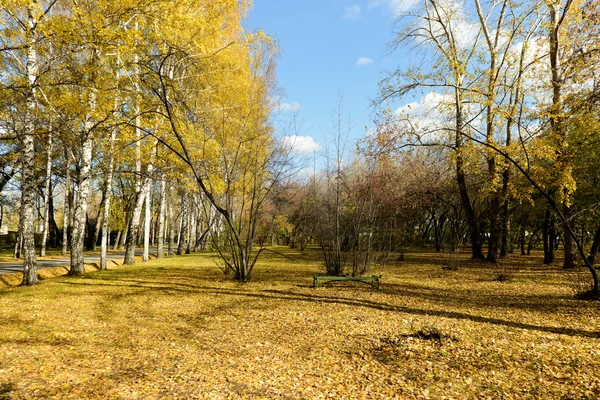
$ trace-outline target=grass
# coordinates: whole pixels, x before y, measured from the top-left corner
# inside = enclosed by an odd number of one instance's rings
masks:
[[[141,399],[338,398],[424,398],[487,398],[594,399],[600,397],[600,312],[598,302],[575,300],[566,275],[557,267],[541,267],[538,258],[516,258],[502,265],[502,272],[510,268],[511,281],[497,282],[498,267],[464,261],[458,271],[443,270],[441,256],[423,251],[407,253],[404,261],[386,268],[379,291],[358,283],[332,283],[316,290],[311,287],[313,275],[322,272],[317,252],[280,249],[289,259],[273,253],[266,253],[249,284],[238,284],[222,274],[207,253],[149,262],[74,278],[62,277],[46,280],[36,287],[0,289],[0,399],[63,398]]]

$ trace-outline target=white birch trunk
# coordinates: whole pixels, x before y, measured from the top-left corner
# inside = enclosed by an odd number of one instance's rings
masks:
[[[134,264],[135,260],[135,251],[141,215],[143,203],[145,199],[145,190],[140,190],[136,196],[136,201],[128,229],[126,241],[126,252],[124,262],[124,264],[129,265]],[[141,186],[142,189],[145,186]]]
[[[107,174],[105,183],[106,191],[103,215],[102,230],[101,245],[101,249],[100,270],[107,270],[107,253],[109,246],[109,231],[108,226],[112,193],[112,187],[114,163],[114,142],[116,138],[116,130],[113,129],[111,133],[109,148],[109,158]]]
[[[151,198],[152,200],[151,191],[152,182],[149,177],[145,182],[145,210],[144,231],[143,254],[143,262],[149,261],[150,229],[151,231]],[[153,168],[151,163],[148,167],[148,174],[151,175]]]
[[[21,213],[20,217],[24,254],[23,279],[21,285],[33,285],[37,283],[37,267],[35,251],[34,231],[35,215],[35,168],[34,157],[35,151],[34,140],[37,108],[36,87],[38,76],[38,60],[36,48],[36,33],[37,21],[35,17],[35,8],[37,8],[37,0],[27,3],[27,12],[28,16],[26,25],[27,49],[27,61],[26,66],[28,86],[26,96],[26,114],[24,130],[22,138],[22,155],[21,159],[22,167],[22,186]]]
[[[187,236],[187,232],[188,228],[187,224],[188,216],[188,203],[187,194],[183,194],[181,202],[181,222],[178,240],[178,244],[177,255],[184,255],[185,251],[184,247]]]
[[[160,185],[160,200],[158,221],[157,234],[158,232],[157,243],[157,258],[164,258],[164,242],[165,220],[166,183],[163,175],[161,178]]]
[[[19,259],[17,258],[21,258],[21,252],[23,244],[22,235],[22,224],[21,217],[19,217],[18,229],[17,232],[16,237],[13,257]],[[19,209],[19,215],[21,215],[20,208]]]
[[[113,246],[113,250],[117,250],[119,245],[120,239],[121,241],[122,231],[124,230],[120,229],[119,228],[115,242]]]
[[[40,249],[40,256],[44,257],[46,253],[46,244],[48,235],[49,225],[50,189],[51,182],[52,164],[53,140],[53,136],[51,131],[48,137],[47,151],[46,174],[45,188],[44,211],[44,221],[42,234],[41,238]]]
[[[78,193],[75,207],[71,245],[71,268],[68,275],[80,275],[84,273],[84,246],[88,201],[91,185],[92,144],[92,130],[94,123],[92,115],[96,107],[96,95],[94,90],[92,89],[88,103],[90,111],[86,118],[82,140],[81,159],[78,180]]]
[[[68,231],[70,219],[69,217],[70,213],[69,201],[70,197],[71,189],[71,181],[69,165],[69,160],[67,156],[66,161],[66,174],[64,195],[63,216],[63,224],[62,243],[62,247],[61,254],[66,256],[68,249]]]
[[[175,223],[172,202],[172,194],[170,188],[169,189],[168,214],[169,224],[169,231],[168,248],[167,252],[168,256],[173,256],[175,253]]]
[[[187,226],[188,224],[187,241],[186,254],[191,254],[193,247],[192,243],[194,239],[195,235],[195,212],[194,199],[192,194],[190,201],[188,216],[188,221]]]

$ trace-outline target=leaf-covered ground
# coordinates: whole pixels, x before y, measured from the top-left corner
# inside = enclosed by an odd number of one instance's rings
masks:
[[[558,268],[548,268],[516,258],[514,264],[497,267],[466,263],[457,271],[442,270],[439,256],[434,253],[408,253],[405,261],[386,267],[380,291],[359,283],[337,283],[313,290],[311,277],[321,269],[316,250],[305,253],[281,249],[291,260],[270,252],[257,268],[251,284],[238,284],[223,276],[209,255],[197,255],[161,260],[75,278],[62,277],[46,280],[36,287],[0,289],[0,399],[60,398],[145,399],[241,398],[294,399],[492,398],[589,399],[600,398],[600,303],[574,300],[569,277]],[[494,281],[498,274],[509,271],[511,282]]]

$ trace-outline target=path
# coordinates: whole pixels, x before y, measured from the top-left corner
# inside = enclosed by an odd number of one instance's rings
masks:
[[[67,257],[56,258],[44,260],[38,260],[37,265],[38,269],[67,266],[70,266],[70,259],[67,255]],[[4,262],[0,263],[0,275],[9,273],[22,272],[23,268],[23,261],[19,261],[15,262]],[[124,259],[125,253],[124,251],[112,251],[107,254],[107,260],[120,260]],[[100,263],[100,254],[93,254],[91,255],[85,255],[84,258],[86,264]],[[142,256],[143,250],[141,249],[136,249],[136,255]],[[150,254],[156,254],[156,249],[150,249]]]

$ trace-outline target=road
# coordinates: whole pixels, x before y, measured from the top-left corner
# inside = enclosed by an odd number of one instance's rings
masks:
[[[55,267],[70,266],[70,259],[68,256],[63,258],[57,258],[45,260],[38,260],[37,265],[38,269]],[[13,262],[0,263],[0,275],[9,273],[22,272],[23,268],[23,261]],[[123,260],[125,255],[125,251],[118,251],[116,252],[109,252],[107,255],[107,260]],[[100,263],[100,254],[94,254],[92,255],[86,255],[84,258],[86,264]],[[136,255],[142,256],[142,249],[136,249]],[[150,249],[150,254],[156,254],[156,249]]]

